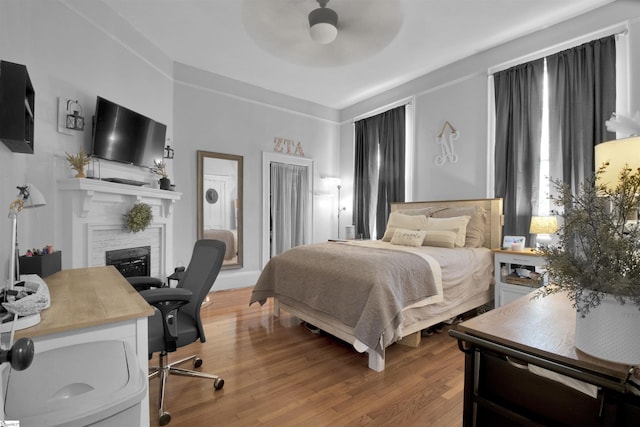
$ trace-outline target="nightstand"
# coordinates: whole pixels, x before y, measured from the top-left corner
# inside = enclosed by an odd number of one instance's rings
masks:
[[[495,307],[499,307],[533,291],[546,283],[547,276],[543,274],[545,270],[546,262],[545,258],[538,252],[534,249],[525,248],[524,250],[519,251],[499,249],[494,249],[495,301]]]

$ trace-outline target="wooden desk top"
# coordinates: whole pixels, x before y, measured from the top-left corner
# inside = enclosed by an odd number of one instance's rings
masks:
[[[154,312],[153,307],[149,305],[113,266],[62,270],[47,277],[45,281],[49,289],[51,300],[51,306],[40,313],[42,319],[40,323],[29,328],[16,331],[15,338],[32,337],[64,332],[126,320],[151,316]]]
[[[574,336],[575,332],[576,312],[566,294],[560,293],[541,298],[533,299],[531,293],[503,306],[466,321],[458,325],[458,329],[462,332],[557,362],[578,368],[589,370],[624,380],[627,376],[630,366],[609,362],[587,355],[575,347]]]

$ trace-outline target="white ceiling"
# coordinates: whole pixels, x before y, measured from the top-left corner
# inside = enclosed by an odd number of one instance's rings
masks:
[[[328,5],[339,14],[339,33],[335,43],[323,46],[315,45],[309,40],[307,14],[318,5],[315,0],[103,0],[106,4],[173,60],[270,90],[337,109],[341,109],[470,55],[574,17],[615,0],[331,0]]]

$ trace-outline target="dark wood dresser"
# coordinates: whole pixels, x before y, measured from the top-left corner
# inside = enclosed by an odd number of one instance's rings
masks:
[[[634,373],[639,376],[640,371],[631,366],[607,362],[590,356],[576,349],[574,344],[575,312],[566,294],[556,294],[549,297],[534,299],[529,295],[522,297],[511,303],[459,324],[450,334],[458,340],[459,346],[465,355],[464,426],[640,426],[640,397],[630,392],[633,387],[628,381]]]

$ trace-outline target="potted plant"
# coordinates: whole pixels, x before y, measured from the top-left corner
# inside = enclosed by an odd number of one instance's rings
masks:
[[[135,204],[125,216],[126,224],[126,228],[130,231],[134,233],[145,230],[149,225],[153,218],[152,211],[151,207],[147,203],[139,202]]]
[[[85,172],[85,168],[90,162],[90,158],[85,154],[84,149],[81,148],[79,153],[77,155],[73,155],[65,152],[67,160],[70,166],[70,168],[74,169],[77,173],[74,178],[86,178]]]
[[[161,176],[160,181],[159,179],[160,188],[166,190],[170,190],[171,182],[168,176],[166,169],[166,163],[162,160],[154,160],[154,166],[152,169],[153,172]]]
[[[559,233],[559,245],[540,249],[546,258],[550,285],[541,289],[539,294],[543,296],[565,291],[577,311],[576,326],[576,347],[593,356],[622,363],[640,363],[640,274],[640,232],[637,222],[629,222],[628,218],[637,216],[640,188],[640,169],[635,170],[625,167],[619,172],[618,184],[605,186],[598,178],[607,170],[608,162],[596,171],[594,177],[583,182],[577,194],[572,194],[570,187],[557,180],[552,181],[558,195],[550,197],[553,203],[562,208],[561,212],[554,212],[562,217]],[[624,336],[625,329],[629,329],[630,336]]]

